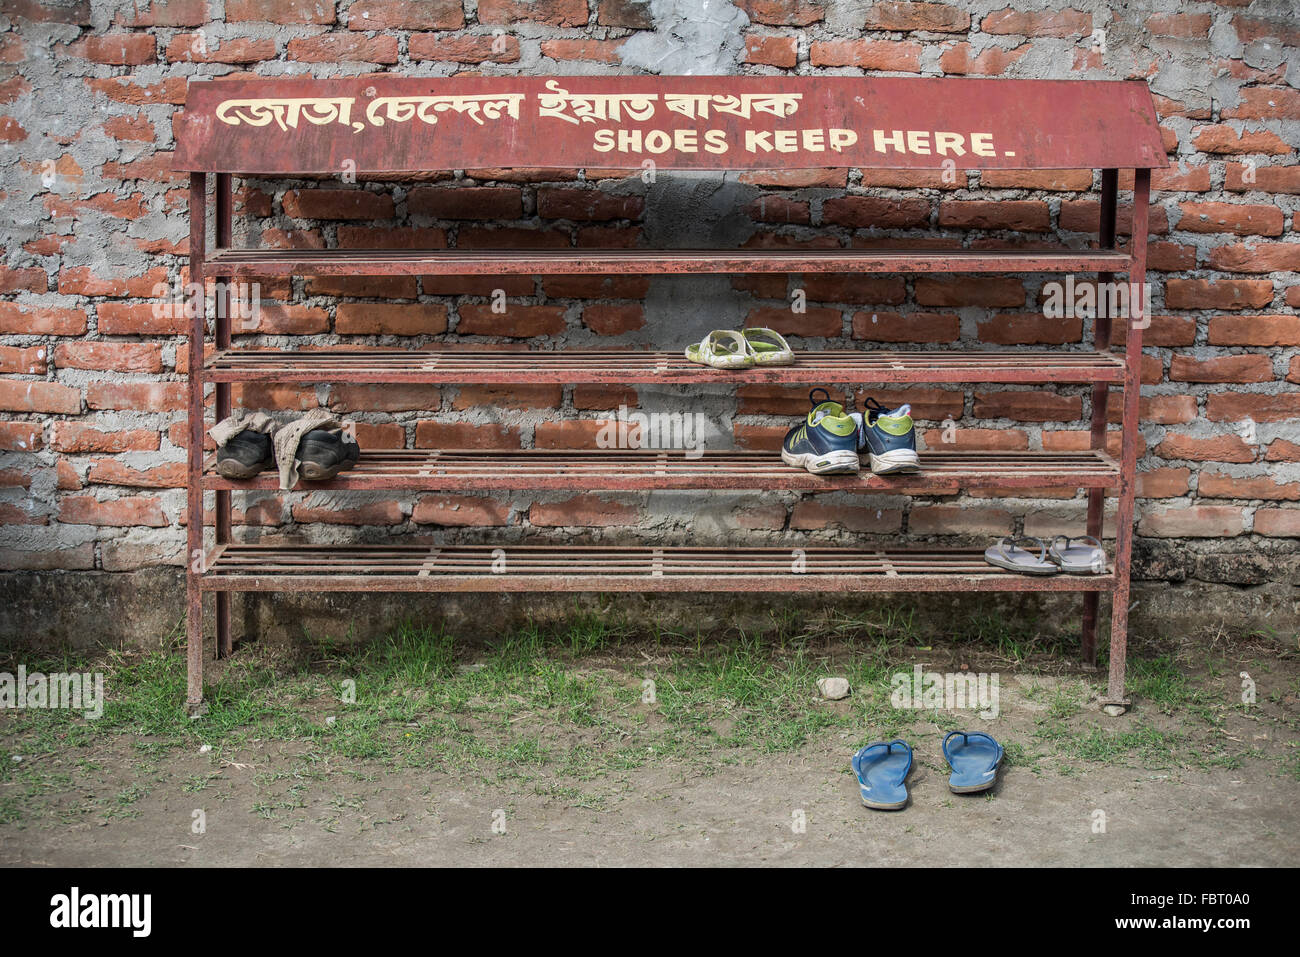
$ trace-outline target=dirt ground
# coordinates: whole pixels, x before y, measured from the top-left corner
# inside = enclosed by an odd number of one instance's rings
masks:
[[[896,813],[862,808],[847,760],[860,744],[891,732],[860,727],[865,688],[839,703],[800,698],[796,711],[823,713],[822,725],[788,747],[759,736],[736,743],[736,730],[715,721],[710,733],[729,743],[687,748],[637,762],[573,771],[573,754],[637,735],[611,723],[573,727],[560,708],[512,712],[504,725],[527,724],[549,757],[520,759],[520,742],[509,743],[517,759],[423,768],[387,752],[368,758],[320,747],[318,738],[253,726],[241,736],[213,733],[217,745],[204,748],[202,729],[180,740],[121,732],[39,749],[31,727],[17,730],[0,717],[0,758],[22,770],[0,778],[0,802],[8,795],[10,812],[0,824],[0,865],[13,866],[641,865],[645,866],[764,865],[1292,866],[1300,853],[1300,790],[1295,769],[1300,737],[1300,664],[1290,657],[1251,662],[1260,678],[1260,703],[1242,707],[1234,662],[1204,671],[1174,696],[1160,696],[1174,670],[1148,677],[1149,698],[1118,719],[1097,712],[1099,677],[1076,673],[1050,674],[1030,666],[1002,673],[1000,716],[992,720],[925,712],[901,717],[900,733],[916,748],[909,807]],[[991,731],[1008,747],[1008,760],[992,793],[960,797],[949,792],[939,744],[944,729],[959,726]],[[623,683],[645,668],[646,654],[618,652],[564,663],[557,672],[611,675]],[[313,726],[328,724],[334,701],[321,699],[303,709]],[[665,663],[659,684],[678,680]]]

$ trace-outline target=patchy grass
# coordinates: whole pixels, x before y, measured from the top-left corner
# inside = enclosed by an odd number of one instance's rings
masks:
[[[931,762],[943,731],[976,724],[1002,737],[1010,764],[1038,774],[1079,775],[1092,763],[1117,764],[1155,770],[1230,767],[1263,752],[1243,736],[1257,724],[1291,742],[1300,737],[1296,716],[1297,680],[1274,685],[1253,711],[1238,699],[1236,666],[1218,658],[1191,665],[1166,655],[1130,660],[1129,684],[1140,711],[1115,721],[1098,715],[1094,706],[1104,673],[1085,673],[1068,661],[1069,650],[1034,635],[1031,623],[975,619],[942,641],[918,632],[909,614],[882,621],[835,619],[811,634],[784,618],[765,631],[718,641],[659,634],[648,640],[596,617],[577,615],[563,627],[529,626],[489,646],[462,647],[445,631],[410,624],[371,644],[308,641],[304,660],[292,665],[255,646],[240,650],[208,689],[208,713],[194,721],[184,713],[184,657],[178,644],[158,653],[26,661],[29,671],[104,670],[108,697],[101,720],[62,711],[9,712],[0,717],[0,825],[21,825],[58,805],[58,818],[126,816],[149,790],[152,771],[171,754],[207,752],[207,765],[186,772],[180,790],[195,794],[219,785],[222,766],[249,742],[279,742],[294,749],[290,766],[257,778],[265,797],[251,810],[276,821],[303,806],[303,789],[329,779],[345,785],[388,768],[467,776],[600,811],[612,778],[651,763],[675,762],[694,775],[815,745],[850,752],[870,741],[903,737]],[[962,669],[1000,673],[1003,718],[986,724],[966,712],[900,710],[890,704],[891,676],[918,663],[939,672]],[[115,769],[122,753],[134,765],[133,780],[107,796],[78,798],[77,777],[96,779]],[[849,678],[854,694],[840,703],[821,700],[815,682],[829,673]],[[1300,779],[1294,745],[1276,759],[1277,773]],[[1251,672],[1264,676],[1272,663],[1256,661]]]

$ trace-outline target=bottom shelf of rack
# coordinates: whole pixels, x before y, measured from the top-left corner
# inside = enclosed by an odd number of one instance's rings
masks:
[[[737,548],[549,545],[299,545],[231,543],[214,548],[198,581],[204,591],[434,591],[457,592],[677,592],[1108,591],[1115,586],[1115,571],[1086,576],[1058,575],[1043,577],[1012,574],[984,563],[982,549]]]

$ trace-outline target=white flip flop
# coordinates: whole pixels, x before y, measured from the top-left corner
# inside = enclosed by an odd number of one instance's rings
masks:
[[[1061,535],[1054,539],[1048,551],[1047,557],[1065,573],[1076,575],[1105,574],[1107,567],[1106,555],[1100,541],[1095,537],[1088,535],[1072,537]]]
[[[755,352],[744,335],[733,330],[716,330],[711,332],[697,345],[688,346],[683,353],[689,361],[719,369],[747,368],[754,365],[757,361]]]
[[[775,365],[782,366],[795,364],[795,357],[793,351],[784,338],[777,331],[764,327],[750,327],[742,330],[742,334],[755,354],[755,365]]]
[[[985,551],[985,560],[991,564],[1015,572],[1024,574],[1048,576],[1059,573],[1060,567],[1047,559],[1047,546],[1037,537],[1024,537],[1014,538],[1008,535]],[[1020,547],[1021,543],[1038,546],[1037,556],[1033,551]]]

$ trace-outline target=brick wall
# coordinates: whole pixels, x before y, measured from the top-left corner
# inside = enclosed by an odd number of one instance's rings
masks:
[[[1130,2],[1117,14],[1105,3],[879,3],[824,0],[650,0],[180,0],[133,3],[4,0],[0,27],[0,567],[17,570],[179,568],[184,544],[184,318],[158,318],[155,287],[186,280],[186,182],[169,171],[173,120],[191,76],[643,72],[958,75],[1149,80],[1173,166],[1154,177],[1150,259],[1155,318],[1146,336],[1137,575],[1149,579],[1295,586],[1300,515],[1300,246],[1290,236],[1300,188],[1300,24],[1290,1]],[[443,171],[398,182],[238,181],[236,242],[283,246],[948,245],[1082,244],[1097,227],[1099,179],[1090,171],[961,173],[952,183],[931,172],[828,170],[773,174],[635,176],[597,169]],[[1042,277],[759,276],[675,278],[624,277],[312,279],[263,286],[260,323],[240,342],[430,344],[681,347],[713,328],[763,323],[789,333],[796,348],[1065,347],[1091,341],[1091,322],[1042,317]],[[506,541],[528,537],[770,542],[823,538],[1037,535],[1082,529],[1084,497],[1042,494],[927,498],[712,494],[476,496],[236,495],[239,535],[327,540],[434,534]],[[325,405],[357,417],[364,447],[564,448],[592,445],[600,420],[616,407],[707,412],[714,446],[772,449],[807,400],[801,389],[319,387],[235,388],[238,405],[282,409]],[[951,417],[959,448],[1084,448],[1089,398],[1082,388],[860,388],[888,403],[911,401],[930,445]],[[494,288],[508,296],[504,316],[489,308]],[[806,313],[789,308],[798,289],[806,295]]]

